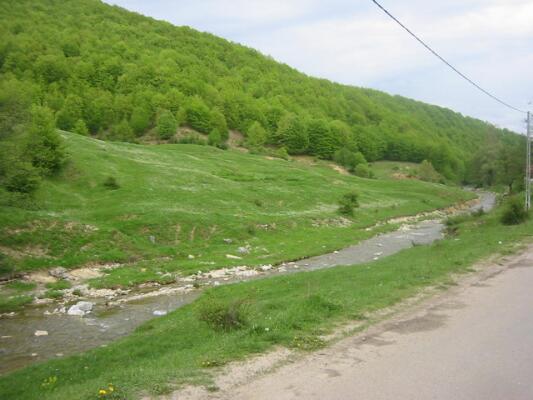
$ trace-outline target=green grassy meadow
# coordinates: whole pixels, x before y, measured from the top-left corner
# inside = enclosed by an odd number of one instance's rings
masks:
[[[324,344],[320,337],[347,322],[363,318],[367,313],[390,306],[415,294],[421,289],[428,286],[446,287],[453,283],[449,274],[469,271],[473,263],[493,254],[505,254],[516,250],[518,244],[531,241],[533,222],[512,226],[501,226],[498,211],[490,214],[457,219],[454,236],[427,246],[417,246],[373,263],[283,276],[213,288],[205,291],[197,301],[165,316],[145,323],[132,334],[103,348],[99,348],[82,354],[29,367],[0,378],[0,397],[7,399],[96,399],[100,389],[113,385],[118,398],[134,399],[142,395],[166,393],[187,382],[209,385],[212,367],[268,350],[279,345],[299,349],[314,349]],[[229,310],[238,307],[241,323],[227,329],[217,329],[217,325],[208,323],[215,321],[213,310]]]
[[[331,251],[353,243],[372,234],[361,229],[395,216],[407,215],[443,207],[474,196],[457,188],[411,180],[367,179],[341,174],[326,166],[314,166],[231,150],[224,151],[208,146],[178,144],[153,146],[107,142],[62,131],[70,160],[61,175],[43,182],[31,207],[21,208],[11,205],[5,193],[0,196],[0,252],[4,254],[4,274],[62,266],[69,268],[113,262],[126,264],[93,285],[112,286],[133,284],[158,278],[157,272],[179,271],[185,273],[231,265],[255,265],[280,262]],[[348,222],[337,213],[339,198],[352,191],[359,193],[361,206]],[[237,248],[250,245],[250,254],[237,254]],[[119,187],[105,184],[111,176]],[[243,259],[228,259],[226,254],[239,255]]]

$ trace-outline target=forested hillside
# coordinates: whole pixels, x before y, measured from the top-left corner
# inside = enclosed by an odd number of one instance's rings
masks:
[[[149,133],[172,142],[208,142],[223,148],[230,129],[244,133],[246,147],[259,151],[266,146],[291,154],[307,154],[326,159],[335,158],[349,164],[356,155],[370,161],[385,159],[418,162],[429,160],[446,178],[457,181],[466,179],[480,183],[495,183],[495,160],[509,157],[521,143],[518,136],[446,109],[373,90],[351,87],[307,76],[256,51],[186,27],[178,27],[93,0],[68,1],[52,0],[3,1],[0,10],[0,82],[2,114],[10,116],[3,119],[1,135],[5,138],[16,133],[16,126],[31,118],[27,110],[32,103],[44,106],[37,113],[53,115],[58,128],[108,140],[135,141]],[[179,126],[189,126],[194,132],[185,138],[174,136]],[[476,174],[465,174],[470,162],[476,163]],[[487,143],[491,145],[492,153],[479,148]]]

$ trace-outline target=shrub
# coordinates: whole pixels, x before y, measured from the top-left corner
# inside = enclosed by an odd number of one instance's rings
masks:
[[[267,140],[267,131],[257,122],[253,122],[250,126],[248,130],[245,142],[246,147],[252,150],[258,150],[262,148],[265,144]]]
[[[354,173],[357,166],[361,164],[366,164],[367,162],[363,154],[359,152],[353,152],[346,148],[341,149],[336,151],[333,157],[334,161],[340,165],[344,166],[346,168],[351,172]]]
[[[111,176],[110,176],[104,180],[103,185],[106,188],[110,190],[115,190],[120,188],[120,186],[115,177]]]
[[[202,145],[206,145],[208,144],[206,139],[200,135],[195,133],[191,133],[182,137],[177,140],[177,143],[182,144],[191,144]]]
[[[506,225],[514,225],[519,224],[524,222],[528,219],[529,215],[525,209],[524,204],[519,198],[513,197],[508,201],[505,209],[501,217],[501,222]]]
[[[58,172],[62,167],[66,159],[66,155],[60,135],[56,132],[54,117],[52,111],[46,107],[38,106],[34,106],[31,111],[32,120],[28,134],[28,142],[25,151],[33,166],[37,168],[44,175],[50,175]]]
[[[200,97],[195,96],[195,97],[190,98],[185,107],[185,118],[191,127],[196,130],[203,133],[209,133],[212,127],[212,120],[211,111]],[[222,118],[215,118],[215,120],[221,120],[216,124],[222,127]]]
[[[87,136],[89,132],[88,133],[88,129],[83,119],[79,119],[75,124],[73,128],[73,132],[84,136]]]
[[[126,120],[123,120],[118,123],[113,125],[110,130],[107,137],[108,139],[116,141],[133,142],[135,138],[135,136],[133,131],[129,124]]]
[[[417,175],[420,180],[430,182],[438,182],[442,179],[441,178],[440,174],[436,171],[431,162],[425,160],[419,165]]]
[[[354,170],[354,174],[359,177],[368,178],[373,178],[373,174],[368,164],[364,163],[361,163],[356,166]]]
[[[359,207],[358,199],[359,195],[355,192],[351,192],[346,194],[340,199],[339,204],[339,208],[338,210],[341,214],[346,215],[352,216],[355,208]]]
[[[214,146],[217,147],[221,145],[223,141],[222,142],[222,137],[218,129],[213,129],[208,136],[208,143],[210,146]]]
[[[141,135],[145,131],[150,127],[151,122],[152,114],[148,107],[135,107],[132,112],[130,118],[130,125],[137,136]]]
[[[26,194],[31,194],[36,191],[40,183],[40,177],[37,170],[28,163],[20,163],[12,168],[8,173],[3,183],[3,185],[8,191]]]
[[[211,298],[209,298],[201,304],[198,311],[198,315],[200,320],[207,323],[213,329],[221,331],[229,331],[242,328],[246,325],[246,319],[245,300],[237,300],[227,303]]]
[[[272,156],[286,160],[289,160],[289,155],[286,148],[285,147],[281,147],[273,152],[272,155]]]
[[[174,116],[171,112],[167,110],[163,110],[158,117],[157,122],[157,131],[161,139],[168,139],[172,137],[176,133],[177,127],[177,122]]]

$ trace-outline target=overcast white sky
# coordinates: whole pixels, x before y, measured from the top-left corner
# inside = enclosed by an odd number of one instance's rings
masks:
[[[373,88],[443,106],[520,132],[524,130],[523,115],[508,109],[485,96],[456,75],[393,22],[369,0],[199,0],[195,1],[149,0],[109,0],[106,2],[179,25],[187,25],[257,49],[310,75],[348,84]],[[533,95],[533,0],[442,0],[438,1],[416,0],[381,0],[381,4],[464,73],[490,92],[519,108],[526,109]]]

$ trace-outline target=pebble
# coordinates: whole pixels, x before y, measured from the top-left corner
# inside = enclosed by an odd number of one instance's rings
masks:
[[[35,353],[31,353],[32,358],[33,357],[35,357],[39,354]]]
[[[38,337],[41,336],[47,336],[48,334],[48,332],[44,330],[38,330],[36,331],[35,331],[34,335]]]

